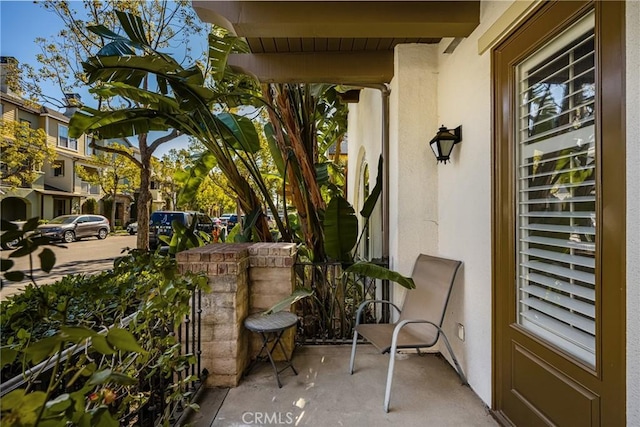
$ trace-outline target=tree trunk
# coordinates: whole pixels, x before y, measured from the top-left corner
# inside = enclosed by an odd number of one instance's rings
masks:
[[[147,145],[147,134],[139,135],[139,146],[141,158],[140,187],[140,192],[138,200],[138,207],[137,220],[138,224],[137,237],[137,248],[141,250],[148,250],[149,246],[149,220],[151,205],[150,180],[151,174],[150,163],[151,153]]]
[[[115,191],[111,194],[112,202],[110,217],[110,222],[112,230],[112,232],[115,228],[115,225],[116,203],[117,187]]]

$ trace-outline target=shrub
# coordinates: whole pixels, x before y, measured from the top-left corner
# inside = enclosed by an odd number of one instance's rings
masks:
[[[195,355],[181,354],[181,345],[175,333],[185,315],[190,311],[189,301],[195,291],[206,288],[206,277],[189,273],[179,275],[175,259],[146,252],[134,250],[115,261],[113,270],[90,276],[72,275],[48,286],[29,285],[23,293],[13,296],[1,303],[0,328],[2,343],[3,382],[10,374],[20,374],[42,361],[51,361],[54,365],[51,374],[40,372],[28,378],[24,386],[3,396],[2,419],[11,425],[36,425],[40,422],[55,425],[114,425],[131,423],[140,424],[136,415],[153,401],[162,400],[183,401],[189,396],[185,384],[196,379],[187,370]],[[64,348],[87,345],[87,349],[66,360],[60,357]],[[163,424],[170,415],[165,412],[156,423]],[[42,390],[35,390],[36,383],[43,383]],[[155,395],[170,390],[169,396]],[[163,385],[158,389],[158,377]]]

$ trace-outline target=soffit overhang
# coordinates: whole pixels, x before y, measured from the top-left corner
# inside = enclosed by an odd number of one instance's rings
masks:
[[[192,1],[192,6],[202,21],[218,25],[247,40],[251,53],[230,55],[229,64],[253,74],[264,82],[313,82],[355,84],[372,84],[389,83],[393,75],[393,49],[397,44],[412,43],[437,44],[444,38],[466,38],[479,24],[480,1],[241,1],[226,1]]]

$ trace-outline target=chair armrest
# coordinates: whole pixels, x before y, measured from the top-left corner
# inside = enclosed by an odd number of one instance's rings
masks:
[[[383,300],[364,300],[359,306],[357,310],[356,317],[356,326],[360,324],[360,320],[361,314],[364,308],[369,304],[374,303],[378,303],[390,305],[394,307],[397,311],[399,314],[401,311],[396,305],[389,301]]]
[[[443,333],[441,328],[436,324],[430,321],[426,320],[417,319],[413,320],[412,319],[408,319],[400,322],[396,324],[393,334],[392,339],[392,347],[394,347],[397,342],[397,338],[402,328],[408,324],[415,323],[424,323],[429,324],[433,326],[437,329],[439,333]]]

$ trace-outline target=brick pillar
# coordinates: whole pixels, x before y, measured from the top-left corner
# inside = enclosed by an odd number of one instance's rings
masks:
[[[210,371],[205,386],[210,387],[233,387],[237,386],[251,358],[260,350],[261,342],[259,335],[247,331],[242,323],[249,314],[266,310],[282,299],[291,294],[295,283],[293,266],[296,248],[294,243],[256,243],[228,244],[213,244],[181,252],[176,255],[180,271],[205,272],[209,280],[210,292],[202,295],[201,334],[201,358],[202,368]],[[282,341],[290,358],[295,344],[295,328],[291,328],[283,337]],[[277,360],[282,360],[282,355],[279,350],[273,354]]]
[[[295,279],[293,267],[296,253],[296,245],[292,243],[256,243],[249,247],[249,310],[250,314],[267,310],[279,301],[291,294],[295,286]],[[290,358],[294,348],[296,327],[286,331],[281,339]],[[250,358],[255,357],[261,348],[262,342],[258,334],[251,334],[249,341],[249,352]],[[285,360],[278,345],[274,354],[274,360]],[[290,311],[289,307],[284,311]]]
[[[248,275],[249,259],[248,248],[251,244],[213,244],[178,253],[176,257],[181,271],[206,272],[209,280],[210,292],[202,295],[201,340],[202,353],[201,358],[202,368],[208,370],[209,374],[205,386],[210,387],[236,387],[248,362],[248,333],[242,324],[248,313]]]

